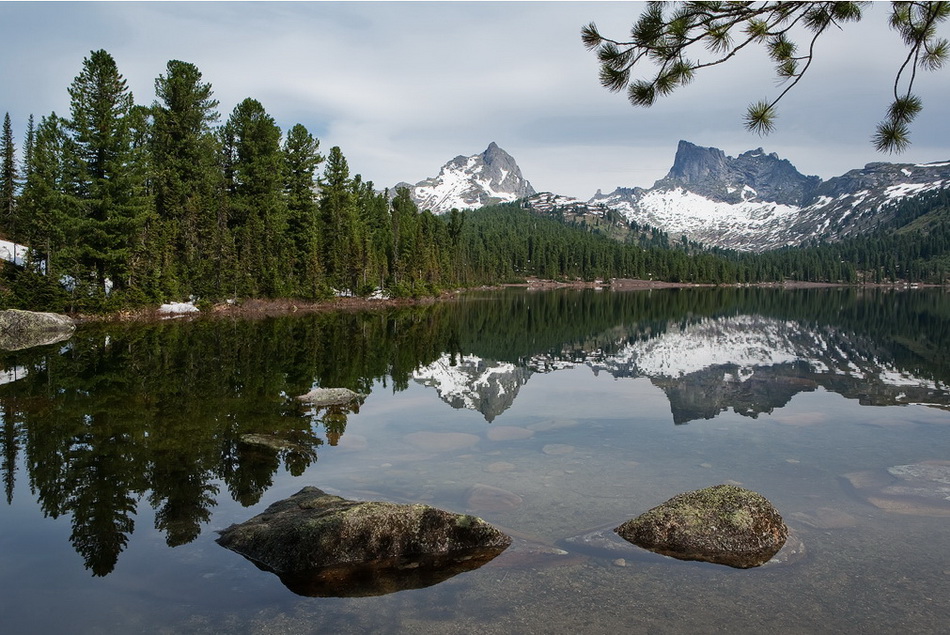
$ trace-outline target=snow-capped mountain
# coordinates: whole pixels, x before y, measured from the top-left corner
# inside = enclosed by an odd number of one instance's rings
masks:
[[[885,405],[923,404],[941,408],[950,407],[950,384],[920,375],[898,365],[891,354],[871,340],[840,329],[753,315],[738,315],[700,320],[668,330],[653,337],[631,337],[609,354],[602,349],[583,351],[571,346],[560,354],[548,353],[535,355],[516,364],[483,359],[474,355],[446,356],[414,372],[416,382],[436,389],[441,399],[453,407],[479,411],[490,422],[512,405],[519,391],[534,373],[547,373],[580,365],[621,378],[646,377],[668,396],[674,424],[715,417],[728,409],[751,418],[784,406],[796,394],[822,388],[868,404]]]
[[[651,188],[618,188],[609,194],[598,192],[588,203],[620,211],[627,220],[656,227],[676,238],[680,236],[708,245],[751,251],[761,251],[789,245],[798,245],[813,239],[836,240],[852,234],[869,231],[891,218],[892,203],[933,190],[950,188],[950,162],[923,164],[870,163],[865,167],[825,181],[816,176],[804,176],[788,161],[759,149],[746,152],[734,158],[715,148],[705,148],[680,140],[673,168]]]
[[[514,158],[492,141],[483,153],[470,156],[457,156],[442,167],[438,176],[425,179],[413,185],[403,182],[395,186],[409,188],[412,198],[421,211],[427,209],[437,214],[448,212],[453,208],[461,210],[477,208],[488,205],[515,201],[535,194],[535,190],[523,176]]]
[[[490,422],[497,416],[511,406],[520,388],[527,380],[530,375],[529,369],[504,362],[490,362],[475,356],[461,356],[457,357],[444,354],[441,358],[429,365],[416,371],[413,376],[416,381],[423,385],[436,388],[440,398],[453,407],[459,409],[468,409],[478,411]]]

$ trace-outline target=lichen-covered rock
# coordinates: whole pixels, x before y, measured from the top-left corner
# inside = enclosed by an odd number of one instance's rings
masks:
[[[314,487],[306,487],[289,498],[275,503],[254,518],[223,530],[217,543],[245,556],[263,568],[277,573],[292,591],[307,595],[375,595],[401,589],[425,586],[488,561],[510,545],[511,538],[477,517],[449,512],[425,505],[353,501],[330,495]]]
[[[769,561],[784,545],[788,536],[788,529],[777,511],[766,498],[755,492],[731,485],[720,485],[681,494],[616,528],[616,532],[631,543],[652,551],[684,560],[697,560],[744,568],[759,566]]]
[[[297,397],[298,400],[312,404],[318,407],[323,407],[337,405],[344,405],[363,400],[366,396],[346,388],[316,388],[305,394]]]
[[[69,338],[75,330],[75,322],[67,316],[54,313],[35,312],[11,309],[0,311],[0,349],[9,350],[19,350],[31,347],[55,343]]]

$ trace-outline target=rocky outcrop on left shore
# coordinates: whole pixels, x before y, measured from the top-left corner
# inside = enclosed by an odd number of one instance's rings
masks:
[[[54,313],[25,311],[13,309],[0,311],[0,349],[12,351],[50,344],[65,340],[72,336],[75,329],[75,322],[67,316]]]

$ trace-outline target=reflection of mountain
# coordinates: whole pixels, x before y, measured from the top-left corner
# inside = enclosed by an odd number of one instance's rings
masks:
[[[730,408],[740,414],[753,417],[787,404],[793,395],[821,387],[868,405],[892,405],[914,403],[950,407],[950,387],[896,366],[892,353],[872,340],[831,326],[821,326],[754,315],[737,315],[685,323],[649,338],[626,338],[622,332],[614,332],[613,346],[586,351],[567,346],[558,354],[536,355],[519,364],[494,362],[473,356],[461,357],[453,366],[448,355],[415,373],[416,381],[436,388],[441,398],[454,407],[478,410],[490,421],[511,405],[519,387],[535,372],[550,372],[566,365],[586,364],[596,372],[603,371],[617,377],[646,377],[665,392],[670,401],[674,422],[678,424],[698,419],[709,419]]]
[[[434,362],[416,371],[413,376],[417,382],[436,389],[440,397],[454,408],[475,410],[483,414],[489,422],[511,406],[520,388],[529,378],[531,371],[527,368],[504,362],[491,362],[472,356],[458,356],[446,354]]]

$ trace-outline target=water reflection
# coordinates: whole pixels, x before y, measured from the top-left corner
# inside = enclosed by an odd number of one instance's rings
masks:
[[[214,507],[224,494],[246,507],[258,503],[280,470],[299,475],[342,439],[349,419],[358,415],[358,405],[314,408],[294,399],[316,386],[341,387],[368,394],[376,385],[398,392],[414,381],[432,387],[451,407],[477,410],[490,422],[502,415],[533,375],[581,364],[614,377],[647,377],[669,397],[674,424],[710,418],[727,409],[752,417],[785,405],[795,394],[820,387],[871,405],[918,403],[950,407],[950,301],[943,293],[824,290],[785,292],[750,288],[622,293],[504,293],[418,308],[247,321],[216,320],[81,328],[68,343],[2,354],[0,361],[0,466],[7,503],[17,494],[34,496],[46,517],[69,516],[72,545],[96,577],[111,573],[135,529],[135,510],[143,499],[155,510],[155,527],[172,547],[193,541],[208,524]],[[27,474],[15,473],[20,456]]]
[[[933,311],[943,312],[928,294],[828,291],[788,294],[798,300],[823,296],[835,310],[835,315],[817,318],[801,305],[781,303],[725,306],[704,316],[691,311],[660,324],[627,315],[611,328],[582,340],[576,338],[548,351],[499,360],[469,355],[446,355],[413,374],[417,382],[435,389],[443,400],[453,407],[480,411],[489,423],[510,407],[522,386],[536,373],[547,373],[582,364],[617,378],[647,378],[668,396],[675,425],[714,417],[729,409],[752,418],[786,405],[794,395],[821,387],[870,406],[916,404],[950,408],[946,359],[946,323],[934,318]],[[765,301],[769,296],[750,291],[747,297]],[[530,313],[534,307],[526,302],[523,312]],[[888,322],[885,313],[890,313],[895,322]],[[775,298],[788,301],[788,297],[778,294]]]

